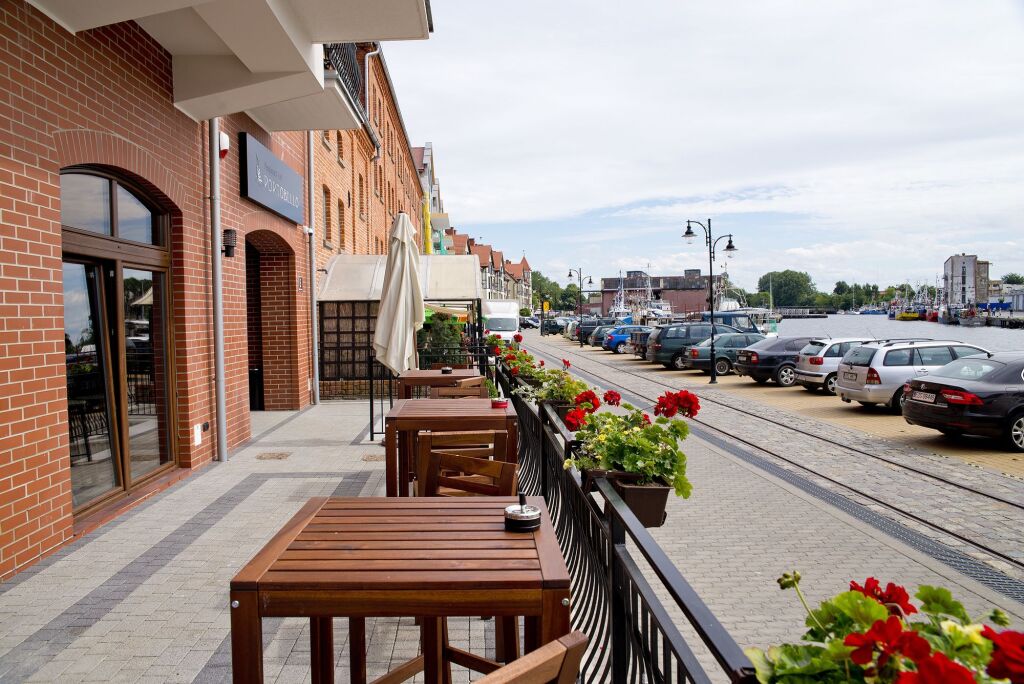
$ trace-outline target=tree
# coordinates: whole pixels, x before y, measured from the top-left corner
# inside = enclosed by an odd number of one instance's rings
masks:
[[[841,296],[847,294],[850,290],[850,286],[844,281],[837,281],[832,294]]]
[[[522,317],[528,317],[532,315],[532,313],[531,309],[525,307],[520,309],[519,314]]]
[[[575,284],[571,283],[562,289],[558,304],[561,310],[577,311],[579,306],[579,300],[580,292],[579,287]]]
[[[1024,275],[1014,272],[1003,275],[1001,279],[1003,284],[1024,284]]]
[[[552,308],[559,308],[559,304],[562,296],[562,288],[558,283],[547,278],[541,272],[535,271],[532,274],[532,279],[534,303],[537,308],[540,308],[542,302],[546,300],[550,302]]]
[[[758,282],[758,290],[767,291],[771,288],[773,302],[775,306],[813,306],[817,292],[809,273],[788,270],[782,271],[773,271],[762,276]]]

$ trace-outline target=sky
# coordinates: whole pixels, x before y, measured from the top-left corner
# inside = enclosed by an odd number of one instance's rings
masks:
[[[819,288],[830,292],[835,282],[933,283],[948,255],[967,251],[991,260],[993,275],[1024,271],[1024,0],[785,1],[635,0],[630,2],[433,0],[434,32],[428,41],[386,43],[384,51],[412,144],[433,143],[443,202],[454,227],[515,257],[525,253],[533,269],[565,283],[569,267],[597,278],[639,268],[661,276],[709,266],[706,245],[681,240],[687,218],[710,222],[714,236],[731,233],[739,251],[728,261],[718,253],[714,270],[726,267],[732,281],[750,290],[768,270],[807,270]]]

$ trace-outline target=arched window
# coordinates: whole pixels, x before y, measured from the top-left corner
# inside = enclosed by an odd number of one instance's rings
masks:
[[[322,186],[322,223],[324,231],[323,237],[324,243],[330,243],[332,238],[331,211],[331,197],[329,188],[326,186]]]
[[[343,201],[339,199],[337,203],[338,223],[338,229],[339,249],[344,249],[346,245],[345,218],[345,209]]]
[[[63,298],[71,491],[75,513],[120,496],[175,462],[175,429],[169,409],[174,372],[169,330],[170,293],[169,214],[141,185],[102,169],[71,167],[60,174],[63,276]]]

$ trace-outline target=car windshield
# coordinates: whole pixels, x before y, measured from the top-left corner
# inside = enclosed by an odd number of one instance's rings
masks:
[[[803,355],[813,356],[819,354],[824,347],[826,343],[814,340],[808,343],[798,352]]]
[[[877,350],[878,349],[863,346],[854,348],[843,357],[842,362],[848,364],[856,366],[869,366]]]
[[[501,318],[493,317],[487,319],[486,324],[487,328],[492,331],[504,332],[517,330],[518,326],[518,320],[514,318]]]
[[[990,359],[970,357],[953,361],[940,368],[929,373],[929,377],[938,377],[965,380],[979,380],[1004,367],[1005,364]]]

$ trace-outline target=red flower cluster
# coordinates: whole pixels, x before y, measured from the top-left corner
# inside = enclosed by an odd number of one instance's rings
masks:
[[[519,374],[519,368],[517,367],[511,367],[510,370],[511,375],[516,376]]]
[[[685,390],[677,392],[667,392],[659,397],[654,408],[655,415],[660,415],[670,419],[678,413],[691,418],[696,416],[700,409],[699,399],[692,393]]]
[[[603,395],[603,399],[606,404],[610,406],[616,406],[620,405],[621,401],[621,395],[617,392],[613,390],[607,390]]]
[[[493,348],[493,352],[495,356],[500,356],[502,352],[502,350],[500,346],[496,346]]]
[[[567,429],[574,432],[579,430],[587,423],[587,414],[582,408],[575,408],[568,412],[564,420]]]
[[[542,359],[538,361],[540,367],[544,367],[545,365],[545,361]]]
[[[951,660],[944,654],[937,652],[914,662],[917,668],[917,672],[901,672],[895,684],[975,684],[975,677],[968,669]]]
[[[562,359],[563,369],[567,370],[571,367],[571,363],[566,359]]]
[[[509,353],[505,355],[504,359],[509,362],[513,361],[516,359],[516,355],[513,353]]]
[[[521,334],[517,333],[513,336],[513,340],[517,343],[521,343],[523,341],[523,337]]]
[[[575,397],[575,404],[577,408],[581,408],[587,413],[594,413],[600,406],[600,402],[596,394],[593,390],[586,390]],[[584,404],[589,405],[589,408],[585,407]]]
[[[873,577],[868,577],[863,586],[855,581],[850,581],[850,590],[858,592],[877,601],[888,608],[892,614],[897,615],[901,610],[904,615],[909,615],[917,612],[917,608],[910,603],[910,597],[904,587],[889,582],[883,592],[881,588],[880,581]]]
[[[998,632],[985,625],[982,635],[993,642],[994,648],[987,672],[992,677],[998,679],[1009,679],[1012,684],[1024,684],[1024,633],[1009,631]]]
[[[643,413],[642,416],[642,420],[645,425],[651,425],[652,422],[650,417],[647,413]]]
[[[876,650],[880,652],[878,659],[878,666],[883,668],[893,655],[899,654],[907,657],[916,663],[928,657],[931,651],[930,644],[913,630],[904,631],[902,622],[898,616],[890,616],[886,621],[878,620],[864,633],[855,633],[847,635],[844,641],[844,645],[853,647],[854,651],[850,654],[851,660],[858,665],[866,665],[872,661]]]

